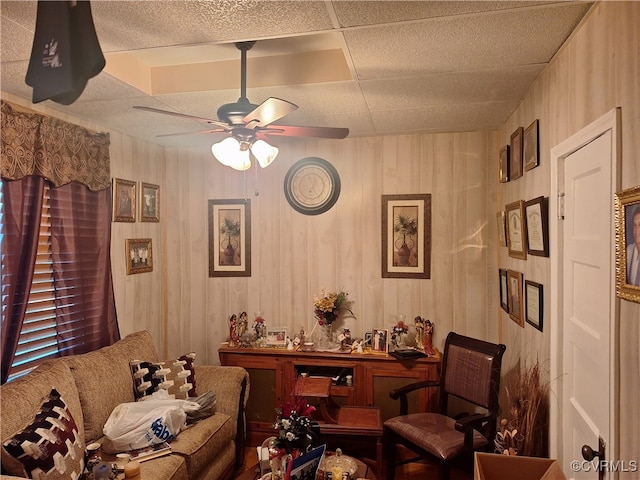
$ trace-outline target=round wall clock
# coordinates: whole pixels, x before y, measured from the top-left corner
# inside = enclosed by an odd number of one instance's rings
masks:
[[[284,193],[289,204],[297,211],[306,215],[317,215],[327,211],[337,202],[340,192],[340,179],[337,171],[330,162],[318,157],[306,157],[293,164],[285,176],[284,185]]]

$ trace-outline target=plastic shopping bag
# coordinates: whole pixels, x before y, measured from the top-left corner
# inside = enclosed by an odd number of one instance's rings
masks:
[[[107,439],[103,444],[103,448],[106,453],[114,453],[141,448],[172,440],[186,425],[186,412],[199,409],[200,405],[192,401],[173,399],[156,399],[152,398],[144,401],[119,404],[113,411],[105,424],[103,431]]]

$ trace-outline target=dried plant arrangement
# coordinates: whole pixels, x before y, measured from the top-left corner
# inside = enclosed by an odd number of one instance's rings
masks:
[[[511,380],[505,388],[509,407],[509,417],[501,420],[499,430],[495,440],[496,453],[512,455],[543,457],[548,457],[549,403],[550,385],[547,374],[542,369],[537,359],[534,364],[523,367],[518,375]]]

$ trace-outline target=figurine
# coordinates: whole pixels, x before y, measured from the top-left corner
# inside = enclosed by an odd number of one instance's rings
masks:
[[[434,330],[434,324],[430,320],[426,320],[425,323],[424,347],[424,352],[428,355],[433,356],[437,355],[433,347],[432,339]]]
[[[229,347],[235,347],[240,345],[240,335],[238,335],[238,323],[236,314],[232,314],[229,318]]]
[[[416,349],[420,351],[424,351],[424,333],[425,329],[424,324],[424,320],[421,316],[417,316],[414,318],[416,333]]]

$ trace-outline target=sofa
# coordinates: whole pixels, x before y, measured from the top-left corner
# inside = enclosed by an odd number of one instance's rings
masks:
[[[60,395],[77,426],[73,444],[79,444],[83,453],[89,443],[103,440],[103,426],[114,408],[122,403],[135,401],[130,364],[132,360],[160,361],[149,331],[141,331],[129,335],[110,346],[86,354],[63,357],[45,361],[30,373],[0,387],[0,418],[2,479],[25,476],[22,463],[6,451],[5,442],[30,425],[54,388]],[[183,430],[171,442],[172,454],[141,463],[141,476],[143,480],[226,480],[231,478],[243,463],[245,430],[244,412],[249,390],[249,377],[244,368],[200,365],[196,361],[195,374],[198,395],[211,390],[216,396],[215,413]],[[46,476],[46,478],[73,478],[72,474]]]

